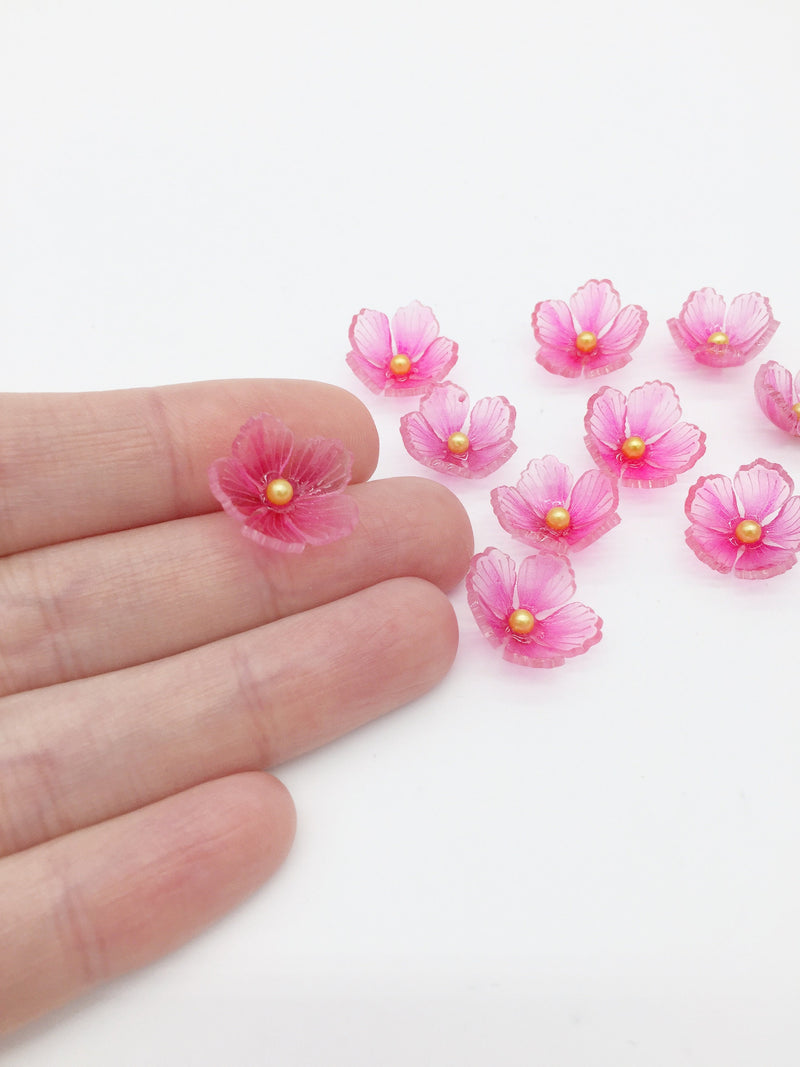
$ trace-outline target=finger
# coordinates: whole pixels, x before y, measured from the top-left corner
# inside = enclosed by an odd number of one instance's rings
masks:
[[[147,804],[205,780],[274,765],[332,739],[411,700],[433,686],[450,667],[457,645],[457,626],[451,604],[439,589],[419,579],[404,578],[382,583],[339,600],[171,658],[109,674],[3,698],[0,709],[0,855],[11,853]]]
[[[240,901],[272,874],[287,854],[294,834],[294,808],[287,792],[275,779],[263,774],[247,774],[210,782],[153,805],[5,859],[0,865],[0,1033],[7,1033],[98,984],[154,960],[179,945]]]
[[[0,608],[4,622],[0,636],[0,696],[110,671],[175,654],[318,605],[394,577],[420,576],[446,590],[462,579],[472,553],[471,525],[461,504],[446,488],[428,479],[404,478],[354,485],[349,491],[358,500],[360,520],[351,537],[292,556],[265,551],[240,535],[239,527],[223,514],[196,517],[19,553],[0,564]]]
[[[209,489],[207,472],[212,460],[227,455],[240,426],[252,415],[266,410],[282,419],[299,438],[319,435],[340,440],[354,453],[353,482],[370,476],[377,462],[378,440],[372,419],[362,403],[343,389],[315,382],[280,380],[240,380],[186,384],[155,388],[80,394],[7,394],[0,397],[0,556],[33,547],[215,510],[218,506]]]

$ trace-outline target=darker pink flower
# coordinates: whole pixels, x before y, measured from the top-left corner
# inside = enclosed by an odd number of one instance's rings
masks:
[[[554,457],[549,455],[530,462],[515,487],[501,486],[491,491],[491,503],[500,525],[515,538],[535,547],[561,552],[581,549],[621,522],[617,513],[618,493],[615,482],[606,474],[596,469],[585,471],[574,484],[569,468]]]
[[[585,423],[587,448],[597,463],[619,477],[622,484],[637,487],[661,487],[675,483],[677,475],[689,469],[705,452],[705,434],[695,425],[680,421],[681,411],[678,397],[672,385],[655,380],[633,389],[627,398],[616,389],[605,387],[589,399]]]
[[[566,658],[581,654],[601,639],[602,621],[593,610],[580,603],[569,602],[575,591],[574,574],[566,558],[552,553],[539,553],[522,560],[517,577],[514,561],[496,548],[490,548],[473,558],[466,580],[468,600],[477,624],[491,644],[504,647],[504,659],[528,666],[553,667],[563,664]]]
[[[358,520],[357,505],[343,491],[350,478],[352,455],[340,442],[319,437],[295,443],[292,432],[277,417],[264,413],[247,420],[232,444],[231,457],[215,460],[209,471],[210,488],[226,512],[243,524],[243,534],[265,547],[287,552],[302,552],[306,545],[327,544],[351,533]]]
[[[708,287],[691,293],[685,302],[678,317],[668,320],[667,325],[678,347],[702,364],[717,367],[741,365],[751,359],[764,348],[778,327],[767,298],[756,292],[736,296],[727,309],[725,301],[714,289]]]
[[[411,396],[424,393],[434,384],[443,380],[457,360],[457,343],[439,335],[438,323],[431,309],[415,301],[395,313],[390,329],[388,317],[380,312],[363,308],[354,318],[350,328],[350,339],[353,349],[346,357],[348,363],[360,380],[374,393]]]
[[[619,294],[609,280],[591,280],[573,294],[568,304],[561,300],[546,300],[537,304],[532,316],[533,329],[540,347],[535,359],[550,372],[569,377],[577,377],[583,374],[587,377],[608,373],[630,362],[632,352],[641,342],[648,324],[647,315],[643,308],[633,304],[622,308]]]
[[[517,449],[511,440],[516,418],[515,408],[502,396],[480,399],[469,413],[469,397],[462,388],[449,381],[433,388],[420,402],[419,411],[404,415],[401,419],[400,431],[407,450],[418,461],[438,472],[472,478],[483,477],[499,468]]]
[[[732,482],[726,475],[704,476],[690,489],[684,510],[691,523],[685,534],[687,542],[699,559],[713,569],[723,573],[733,572],[739,578],[762,579],[782,573],[795,565],[800,547],[800,496],[792,496],[793,481],[782,467],[761,458],[737,470]]]
[[[769,361],[757,370],[754,386],[756,398],[762,411],[772,423],[796,437],[800,437],[800,371],[793,381],[790,372],[775,361]]]

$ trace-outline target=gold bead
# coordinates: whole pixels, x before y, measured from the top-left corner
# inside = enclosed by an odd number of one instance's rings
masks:
[[[800,402],[793,404],[792,409],[793,413],[797,416],[800,417]]]
[[[577,335],[575,343],[578,350],[584,354],[589,354],[597,347],[598,340],[595,334],[590,331],[583,331]]]
[[[717,331],[710,335],[707,340],[707,344],[717,346],[727,345],[729,342],[729,338],[727,334],[721,331]]]
[[[462,432],[455,432],[448,437],[447,446],[450,452],[456,455],[462,455],[468,451],[469,447],[469,440],[466,434]]]
[[[523,636],[528,634],[533,630],[535,623],[535,618],[531,612],[523,608],[518,608],[508,618],[508,626],[512,633]]]
[[[621,446],[621,450],[624,456],[628,459],[639,459],[644,456],[646,449],[646,444],[642,438],[638,436],[631,436],[626,439]]]
[[[558,532],[567,529],[570,523],[570,515],[567,509],[561,506],[557,506],[550,509],[545,516],[545,522],[548,527],[554,531]]]
[[[761,540],[762,532],[762,527],[757,521],[750,519],[742,519],[735,528],[735,536],[742,544],[754,544]]]
[[[267,484],[265,492],[266,499],[270,504],[280,507],[287,505],[293,499],[294,491],[292,485],[287,479],[281,478],[277,478],[272,480]]]
[[[411,360],[406,354],[398,353],[391,360],[389,366],[391,373],[396,377],[405,377],[409,373],[411,366]]]

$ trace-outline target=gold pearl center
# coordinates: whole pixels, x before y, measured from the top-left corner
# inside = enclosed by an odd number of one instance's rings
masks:
[[[793,404],[792,409],[793,413],[799,417],[800,417],[800,402]]]
[[[409,373],[411,366],[411,360],[406,354],[398,353],[391,360],[389,366],[391,373],[396,377],[404,377]]]
[[[507,624],[512,633],[523,636],[528,634],[533,630],[535,623],[535,619],[532,613],[526,609],[522,608],[518,608],[509,616]]]
[[[762,532],[762,527],[757,521],[750,519],[744,519],[738,523],[735,529],[735,536],[742,544],[754,544],[761,540]]]
[[[635,435],[625,439],[621,446],[621,450],[624,456],[629,459],[639,459],[644,456],[646,449],[646,442],[640,437]]]
[[[707,340],[707,344],[717,346],[727,345],[729,342],[729,338],[727,334],[721,331],[716,331],[709,336]]]
[[[583,331],[577,335],[575,343],[578,350],[584,354],[589,354],[597,347],[598,340],[595,334],[590,331]]]
[[[277,478],[272,480],[267,484],[265,494],[267,501],[275,506],[281,507],[286,505],[292,500],[294,493],[293,487],[287,479],[281,478]]]
[[[562,531],[568,528],[570,523],[570,515],[567,509],[561,506],[555,506],[548,511],[545,517],[545,522],[548,527],[554,531]]]
[[[459,431],[450,435],[447,442],[447,446],[450,452],[456,455],[462,455],[468,451],[469,447],[469,440],[466,434]]]

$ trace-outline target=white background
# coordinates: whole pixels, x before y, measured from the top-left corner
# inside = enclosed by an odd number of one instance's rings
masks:
[[[685,492],[700,473],[728,472],[759,456],[781,463],[800,481],[800,445],[764,421],[751,395],[754,371],[765,358],[800,367],[798,284],[798,9],[795,0],[572,3],[304,3],[0,0],[0,366],[6,390],[98,389],[228,376],[319,377],[348,387],[370,403],[383,438],[379,476],[423,472],[403,451],[397,428],[404,402],[370,397],[344,364],[350,318],[362,305],[391,312],[415,297],[430,305],[462,354],[451,377],[477,397],[504,392],[518,408],[517,456],[484,482],[455,484],[473,519],[478,551],[493,543],[521,559],[526,552],[498,527],[487,501],[490,487],[514,482],[529,458],[554,452],[578,473],[591,465],[581,438],[586,399],[600,383],[626,390],[655,377],[675,383],[687,418],[708,432],[707,456],[673,488],[622,491],[622,525],[574,559],[579,595],[605,618],[604,641],[557,671],[532,671],[506,664],[476,631],[460,588],[451,597],[463,628],[459,656],[448,679],[426,698],[280,771],[299,807],[299,838],[283,871],[243,907],[178,953],[35,1026],[5,1047],[4,1061],[22,1067],[65,1065],[541,1065],[545,1067],[786,1067],[800,1063],[798,864],[798,569],[763,583],[714,575],[683,544]],[[625,301],[645,305],[652,325],[630,366],[598,382],[558,380],[536,365],[529,313],[540,298],[566,298],[589,277],[611,277]],[[763,359],[716,373],[680,357],[665,327],[692,288],[767,293],[782,324]]]

